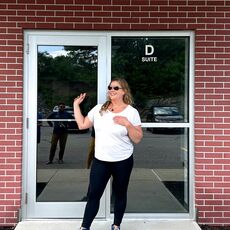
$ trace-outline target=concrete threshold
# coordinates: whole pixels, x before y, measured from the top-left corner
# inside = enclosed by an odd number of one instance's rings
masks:
[[[191,220],[140,220],[134,219],[132,220],[124,220],[121,226],[121,230],[202,230],[197,223]],[[40,220],[38,221],[34,220],[32,221],[25,221],[19,222],[15,229],[16,230],[77,230],[80,228],[81,220],[55,220]],[[110,230],[112,222],[110,221],[95,220],[91,226],[91,230]]]

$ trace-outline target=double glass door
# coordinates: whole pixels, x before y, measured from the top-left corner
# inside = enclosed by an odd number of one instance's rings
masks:
[[[192,62],[193,52],[192,45],[193,35],[189,33],[172,34],[151,33],[143,35],[142,33],[125,34],[121,33],[93,33],[27,32],[25,38],[25,82],[24,87],[25,95],[24,106],[25,121],[24,132],[24,200],[23,217],[28,218],[82,218],[87,197],[89,171],[87,164],[92,141],[92,129],[79,130],[73,116],[73,99],[82,92],[87,92],[87,97],[81,108],[84,115],[97,103],[105,103],[107,87],[112,77],[124,77],[130,85],[134,100],[134,107],[140,112],[144,136],[142,142],[134,147],[134,156],[135,162],[129,185],[127,207],[125,216],[160,217],[194,218],[193,183],[193,92],[192,88],[193,82]],[[109,183],[102,198],[97,218],[108,218],[113,212],[113,200],[112,187]],[[64,109],[64,116],[58,113]]]

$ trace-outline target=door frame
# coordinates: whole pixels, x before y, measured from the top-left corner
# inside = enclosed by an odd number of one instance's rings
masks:
[[[36,179],[37,173],[36,154],[30,154],[33,153],[37,153],[36,134],[37,112],[37,45],[53,45],[94,46],[98,46],[98,65],[97,71],[98,87],[97,92],[98,96],[97,103],[102,103],[106,98],[105,94],[108,83],[106,68],[106,37],[102,35],[98,35],[90,36],[82,34],[65,33],[59,32],[46,32],[34,31],[26,32],[25,31],[24,70],[24,91],[23,138],[23,181],[22,204],[22,217],[35,219],[38,218],[81,218],[83,215],[84,209],[86,202],[36,202]],[[106,214],[106,204],[105,193],[101,200],[101,205],[97,217],[100,218],[105,218]],[[60,207],[62,207],[62,211],[61,216],[59,213]]]
[[[36,124],[31,121],[36,121],[35,115],[30,114],[31,108],[27,99],[34,96],[33,91],[37,91],[36,84],[32,85],[32,89],[30,86],[31,85],[30,72],[28,68],[29,65],[37,63],[36,55],[32,46],[32,44],[37,42],[41,38],[47,36],[55,38],[58,37],[62,37],[62,45],[69,45],[69,41],[79,37],[86,39],[90,37],[91,39],[100,37],[103,41],[103,52],[105,55],[103,63],[99,62],[98,64],[105,64],[105,69],[98,81],[98,103],[102,103],[106,100],[105,90],[111,78],[111,41],[113,36],[136,36],[141,37],[141,36],[172,37],[181,37],[185,36],[189,37],[190,42],[189,45],[189,84],[189,114],[190,122],[185,124],[184,127],[189,127],[189,213],[134,213],[136,214],[126,213],[123,218],[137,218],[146,219],[150,218],[159,219],[195,219],[196,217],[195,206],[194,177],[194,51],[195,37],[193,31],[157,31],[151,32],[136,31],[138,32],[126,31],[107,32],[99,31],[52,31],[50,32],[46,31],[28,30],[24,32],[24,103],[23,126],[23,173],[22,196],[22,219],[37,218],[30,216],[28,208],[28,202],[31,198],[27,194],[27,190],[29,182],[28,179],[28,173],[33,172],[29,165],[28,151],[29,147],[28,138],[28,127],[34,129]],[[101,218],[109,219],[114,216],[110,213],[110,186],[107,186],[105,193],[105,215]],[[146,128],[149,127],[167,127],[167,124],[154,124],[142,123],[142,127]],[[50,41],[50,45],[54,44],[59,45],[55,41]],[[32,109],[36,108],[36,104],[35,102]],[[38,218],[50,218],[46,216]],[[65,218],[76,218],[69,216]],[[35,58],[28,58],[31,56]],[[36,97],[34,101],[36,102]]]

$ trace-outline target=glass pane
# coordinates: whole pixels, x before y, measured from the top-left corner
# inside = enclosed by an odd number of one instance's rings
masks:
[[[182,126],[189,122],[189,118],[188,114],[189,110],[189,77],[188,73],[189,49],[189,37],[112,37],[112,77],[120,76],[124,76],[131,88],[134,98],[135,106],[140,113],[142,122],[149,122],[149,127],[143,129],[144,133],[144,137],[141,143],[135,146],[134,153],[135,164],[130,183],[127,208],[127,213],[187,213],[189,205],[188,202],[188,161],[189,151],[188,147],[189,139],[188,128]],[[151,127],[155,122],[164,124],[164,127],[155,128]],[[174,127],[172,123],[181,123],[181,127]],[[165,123],[170,125],[165,127]]]
[[[158,122],[162,123],[167,122],[174,122],[179,123],[184,122],[188,122],[188,76],[189,38],[185,37],[112,37],[112,77],[119,76],[124,76],[130,85],[134,99],[135,105],[139,111],[143,122]],[[160,108],[167,108],[168,113],[159,114],[158,112]],[[176,113],[171,113],[172,111],[176,111]]]
[[[130,213],[184,213],[188,212],[189,203],[188,202],[188,129],[184,130],[183,134],[179,134],[175,131],[163,129],[158,131],[150,132],[146,129],[144,129],[144,137],[141,143],[135,146],[134,158],[135,160],[135,167],[132,173],[129,189],[128,197],[127,212]]]
[[[62,202],[83,201],[88,189],[88,169],[86,169],[87,156],[91,139],[91,130],[79,130],[74,118],[72,104],[74,98],[82,92],[83,88],[87,94],[87,98],[82,105],[82,111],[84,115],[97,103],[97,47],[81,46],[38,46],[38,70],[37,109],[38,113],[37,132],[37,179],[36,196],[38,202]]]

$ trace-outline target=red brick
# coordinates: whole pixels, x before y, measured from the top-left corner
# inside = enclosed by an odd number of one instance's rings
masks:
[[[215,207],[214,205],[214,211],[230,211],[230,206],[226,205],[228,206],[217,206]]]
[[[94,12],[94,16],[97,17],[103,17],[101,18],[106,17],[111,17],[111,12],[106,12],[102,11],[104,12]],[[114,19],[113,17],[112,19]]]
[[[137,6],[143,5],[141,6],[145,5],[149,5],[149,0],[132,0],[131,3],[133,5],[139,5]]]
[[[228,199],[230,199],[230,195],[229,192],[226,192],[226,194],[216,194],[214,195],[214,199],[230,200]]]
[[[120,11],[121,10],[121,6],[117,6],[113,5],[109,6],[105,5],[104,7],[103,5],[103,10],[106,11],[112,11],[110,12],[116,11]]]
[[[149,17],[149,12],[131,12],[131,17],[143,18],[148,17]]]
[[[56,27],[55,28],[57,29],[70,30],[74,29],[74,24],[70,23],[56,23]]]
[[[209,175],[209,176],[213,175],[213,172],[212,171],[208,171],[200,170],[202,171],[197,170],[196,173],[197,176],[205,176]]]
[[[93,16],[92,12],[76,12],[76,16],[79,17],[93,17]]]
[[[130,12],[112,12],[112,16],[115,17],[120,17],[118,18],[126,17],[130,17]]]
[[[116,23],[114,24],[119,23],[121,22],[121,19],[117,18],[103,18],[103,23],[111,23],[113,24]],[[127,18],[127,20],[128,20],[128,19]],[[124,21],[125,23],[125,20]]]
[[[222,189],[220,188],[206,188],[205,191],[205,193],[210,194],[210,193],[213,194],[218,193],[222,193]],[[218,198],[216,199],[220,199],[222,198]]]
[[[92,30],[93,29],[93,25],[92,24],[88,24],[84,23],[85,24],[75,24],[75,29],[80,30]]]
[[[206,212],[205,215],[205,217],[222,217],[223,215],[223,213],[221,212]],[[212,204],[212,201],[207,202],[207,205],[212,205],[216,203],[213,202]]]
[[[97,5],[111,5],[111,0],[94,0],[94,4]]]
[[[73,0],[56,0],[56,4],[71,4],[71,5],[75,3],[75,1]]]
[[[112,29],[117,30],[129,30],[130,28],[130,24],[112,24]]]
[[[216,18],[216,23],[225,24],[226,27],[226,23],[230,22],[228,20],[228,18]]]
[[[220,170],[224,167],[221,165],[211,164],[207,164],[206,166],[205,164],[205,170]]]
[[[153,18],[158,18],[156,19],[164,17],[168,17],[168,13],[167,12],[163,12],[155,11],[157,12],[152,11],[154,12],[150,12],[150,17]],[[161,25],[163,24],[159,24],[159,26]]]
[[[19,26],[24,29],[33,29],[37,27],[35,25],[37,24],[29,22],[28,23],[26,22],[22,22],[17,24],[19,25]]]
[[[62,17],[46,17],[46,22],[64,22],[64,18]]]
[[[90,12],[95,11],[101,11],[102,10],[102,6],[92,6],[86,5],[85,7],[84,5],[84,10],[87,11],[92,11]]]
[[[18,0],[18,3],[23,4],[35,4],[35,1],[37,0]]]
[[[90,18],[84,18],[84,22],[89,23],[98,23],[102,22],[102,18],[94,17]]]
[[[129,0],[124,1],[122,0],[113,0],[113,5],[130,5],[131,1]]]
[[[39,11],[44,10],[46,9],[49,10],[48,6],[46,6],[43,4],[41,5],[28,5],[26,6],[27,10],[34,10],[38,11],[41,10]]]
[[[93,28],[96,30],[107,30],[111,29],[111,24],[95,24]]]
[[[85,4],[83,5],[88,4],[92,4],[93,0],[75,0],[75,4],[81,4],[79,5]]]
[[[131,24],[131,29],[134,30],[140,30],[144,29],[145,30],[149,30],[149,25],[147,24],[141,24],[143,25],[137,24]]]
[[[158,24],[154,23],[149,25],[149,30],[164,30],[168,29],[168,25],[166,24]]]
[[[41,5],[46,4],[54,4],[55,2],[55,0],[44,0],[46,1],[42,0],[37,0],[37,4]]]
[[[208,182],[196,182],[195,185],[197,187],[204,187],[202,188],[213,187],[214,185],[214,183]],[[208,196],[207,194],[206,196]]]
[[[212,224],[213,222],[213,218],[199,218],[199,222],[200,224],[207,223]],[[197,209],[200,210],[200,207]]]

